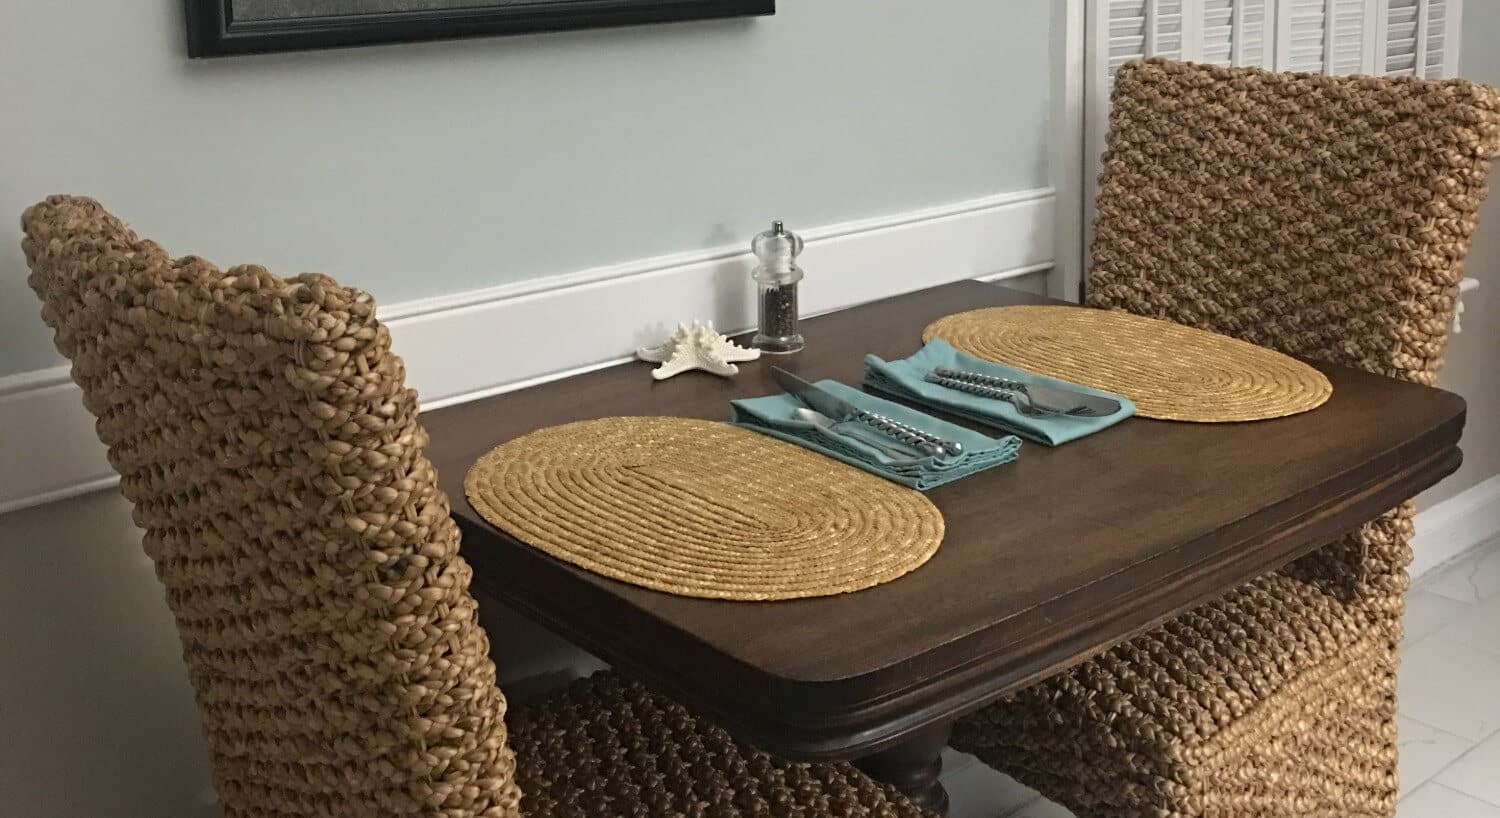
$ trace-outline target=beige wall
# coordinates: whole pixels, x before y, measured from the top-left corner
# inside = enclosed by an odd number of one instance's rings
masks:
[[[1478,231],[1467,262],[1467,275],[1482,282],[1479,289],[1464,296],[1463,332],[1453,337],[1439,385],[1462,395],[1468,401],[1468,419],[1462,445],[1466,459],[1460,471],[1422,497],[1424,506],[1441,501],[1500,473],[1500,369],[1495,358],[1500,351],[1500,173],[1492,176],[1490,196],[1483,208]],[[1500,1],[1465,2],[1459,73],[1468,79],[1500,86]]]

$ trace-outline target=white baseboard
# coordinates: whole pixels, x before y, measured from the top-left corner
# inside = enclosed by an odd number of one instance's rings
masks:
[[[382,307],[379,314],[391,327],[393,342],[426,409],[455,404],[621,361],[636,347],[661,340],[677,322],[707,318],[724,331],[748,328],[754,321],[754,297],[748,274],[754,258],[739,245],[641,260],[478,291]],[[967,278],[1000,279],[1050,266],[1053,253],[1053,190],[1035,189],[806,230],[807,247],[800,260],[808,273],[801,292],[804,313],[816,313]],[[0,513],[105,487],[115,480],[66,366],[0,377]]]
[[[1409,573],[1415,579],[1470,549],[1500,535],[1500,475],[1496,475],[1420,512],[1415,519],[1416,531],[1413,543],[1414,559]]]

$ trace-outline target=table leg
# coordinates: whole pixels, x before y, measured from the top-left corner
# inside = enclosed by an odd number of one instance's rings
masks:
[[[856,766],[877,781],[893,785],[917,805],[937,815],[946,815],[949,807],[949,796],[939,780],[942,767],[941,753],[946,745],[952,730],[952,723],[942,723],[910,734],[898,744],[854,762]]]

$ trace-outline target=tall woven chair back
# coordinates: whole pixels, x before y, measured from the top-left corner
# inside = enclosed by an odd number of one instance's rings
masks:
[[[1430,385],[1441,366],[1466,255],[1487,185],[1492,155],[1500,148],[1500,91],[1470,82],[1279,73],[1250,68],[1225,68],[1156,59],[1126,64],[1115,75],[1107,150],[1099,190],[1087,303],[1207,329],[1291,354]],[[1288,569],[1341,595],[1361,597],[1390,616],[1400,616],[1414,509],[1408,504]]]
[[[471,570],[458,553],[459,536],[428,460],[414,394],[369,296],[316,274],[283,279],[252,265],[221,271],[199,258],[172,259],[87,198],[53,197],[27,210],[22,220],[31,285],[97,425],[174,614],[205,729],[221,803],[227,816],[515,816],[520,809],[501,696],[469,586]]]
[[[1431,385],[1441,364],[1465,257],[1486,189],[1491,156],[1500,148],[1500,92],[1461,80],[1446,81],[1282,73],[1152,60],[1124,65],[1116,74],[1088,286],[1088,304],[1176,321],[1301,356]]]

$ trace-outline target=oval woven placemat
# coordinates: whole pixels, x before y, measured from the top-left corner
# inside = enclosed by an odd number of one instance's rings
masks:
[[[484,518],[515,537],[559,559],[615,579],[673,594],[733,600],[772,600],[829,595],[859,590],[895,579],[921,566],[937,551],[945,529],[941,514],[924,495],[796,446],[724,423],[665,417],[614,417],[545,428],[505,443],[481,458],[467,473],[465,485],[469,501]]]
[[[1040,374],[1113,392],[1132,399],[1142,417],[1197,422],[1230,422],[1275,418],[1307,411],[1325,403],[1332,393],[1331,382],[1318,370],[1281,353],[1240,340],[1162,320],[1121,312],[1058,306],[1021,306],[987,308],[943,317],[924,329],[924,341],[940,338],[967,354]]]

